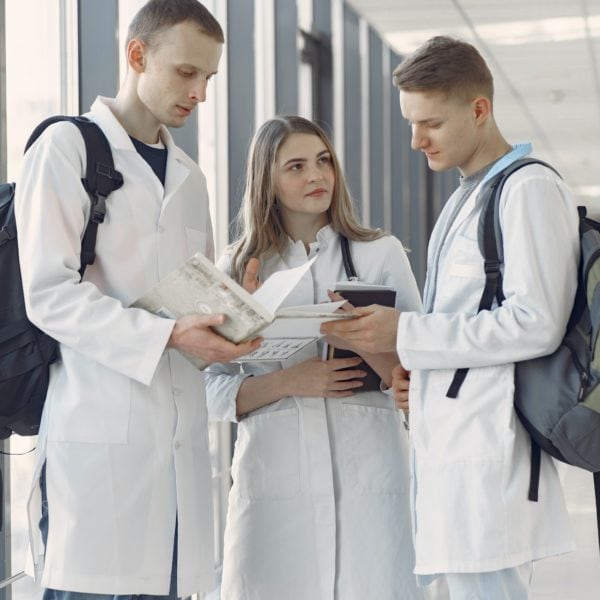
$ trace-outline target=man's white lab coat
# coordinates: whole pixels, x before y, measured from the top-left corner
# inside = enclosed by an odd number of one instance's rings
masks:
[[[538,503],[529,501],[530,441],[514,410],[514,362],[549,353],[557,347],[566,327],[575,291],[579,253],[576,209],[567,186],[551,171],[537,164],[519,170],[508,179],[502,195],[500,216],[504,239],[505,263],[503,286],[506,299],[502,307],[476,314],[485,278],[478,237],[480,207],[476,201],[478,188],[469,197],[453,222],[450,217],[456,202],[448,202],[433,232],[430,244],[427,282],[424,297],[426,315],[402,313],[399,324],[397,346],[403,366],[412,371],[410,388],[411,432],[414,445],[417,573],[477,572],[503,569],[572,549],[563,495],[553,461],[548,455],[543,455]],[[456,368],[471,367],[456,400],[445,397]]]
[[[212,499],[203,375],[177,353],[164,350],[174,322],[127,306],[192,254],[200,250],[212,258],[213,248],[205,180],[197,165],[175,146],[166,128],[159,133],[168,150],[165,189],[109,109],[108,99],[97,99],[88,116],[101,126],[110,143],[116,169],[124,175],[124,186],[108,196],[106,221],[98,227],[95,264],[87,268],[82,284],[78,275],[81,237],[88,219],[90,202],[80,182],[86,166],[84,143],[77,128],[68,122],[51,126],[27,153],[17,191],[16,207],[25,299],[31,321],[59,341],[62,360],[54,364],[38,440],[38,458],[30,502],[30,538],[33,558],[42,586],[64,590],[110,594],[168,594],[176,517],[178,522],[178,596],[214,588]],[[44,562],[38,527],[40,509],[39,476],[42,463],[46,462],[50,529]]]

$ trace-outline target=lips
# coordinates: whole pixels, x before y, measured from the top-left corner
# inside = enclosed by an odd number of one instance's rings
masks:
[[[181,105],[177,105],[176,107],[180,113],[180,114],[184,116],[188,116],[192,111],[193,107],[188,107]]]
[[[312,193],[307,194],[307,196],[314,197],[319,197],[327,193],[327,190],[323,188],[318,188],[311,192]]]

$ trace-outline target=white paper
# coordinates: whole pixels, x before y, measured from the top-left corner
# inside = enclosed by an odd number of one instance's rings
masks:
[[[286,360],[291,357],[311,343],[316,341],[316,337],[287,338],[271,338],[265,339],[259,348],[253,352],[243,356],[232,362],[278,362]]]
[[[258,289],[252,295],[254,299],[262,305],[274,315],[283,302],[304,275],[310,268],[317,257],[316,256],[302,266],[276,272],[266,279]]]
[[[290,307],[284,307],[278,311],[275,319],[260,332],[260,335],[266,338],[303,337],[308,337],[314,339],[322,337],[320,330],[320,325],[324,322],[341,318],[348,318],[348,314],[334,312],[347,302],[343,301],[313,305]]]

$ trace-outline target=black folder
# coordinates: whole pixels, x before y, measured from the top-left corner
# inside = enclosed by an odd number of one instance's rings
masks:
[[[340,282],[336,287],[334,291],[356,307],[374,304],[391,307],[395,307],[396,291],[391,287],[349,282]],[[364,361],[354,369],[360,369],[366,371],[367,375],[362,379],[363,386],[352,390],[356,393],[364,391],[380,391],[381,377]],[[345,358],[357,356],[354,352],[337,348],[329,345],[327,355],[328,358]]]

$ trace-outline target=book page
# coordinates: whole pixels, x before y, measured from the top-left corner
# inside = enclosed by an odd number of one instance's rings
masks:
[[[263,305],[268,310],[274,314],[311,266],[318,256],[316,256],[302,266],[298,267],[276,272],[266,279],[258,289],[252,295],[255,300]]]
[[[322,323],[331,320],[351,317],[351,313],[336,312],[345,301],[293,307],[285,307],[277,311],[275,319],[261,331],[260,335],[266,339],[271,338],[291,338],[310,337],[314,339],[321,338],[320,327]]]
[[[209,259],[199,253],[190,258],[182,265],[163,279],[135,302],[132,306],[146,309],[162,316],[176,319],[189,314],[207,314],[222,313],[227,316],[225,323],[214,328],[223,336],[236,343],[255,336],[258,331],[275,317],[239,285],[216,267]]]
[[[286,360],[317,339],[316,337],[278,338],[273,338],[265,339],[259,348],[251,353],[243,356],[233,362],[262,362],[275,361],[277,362]]]

